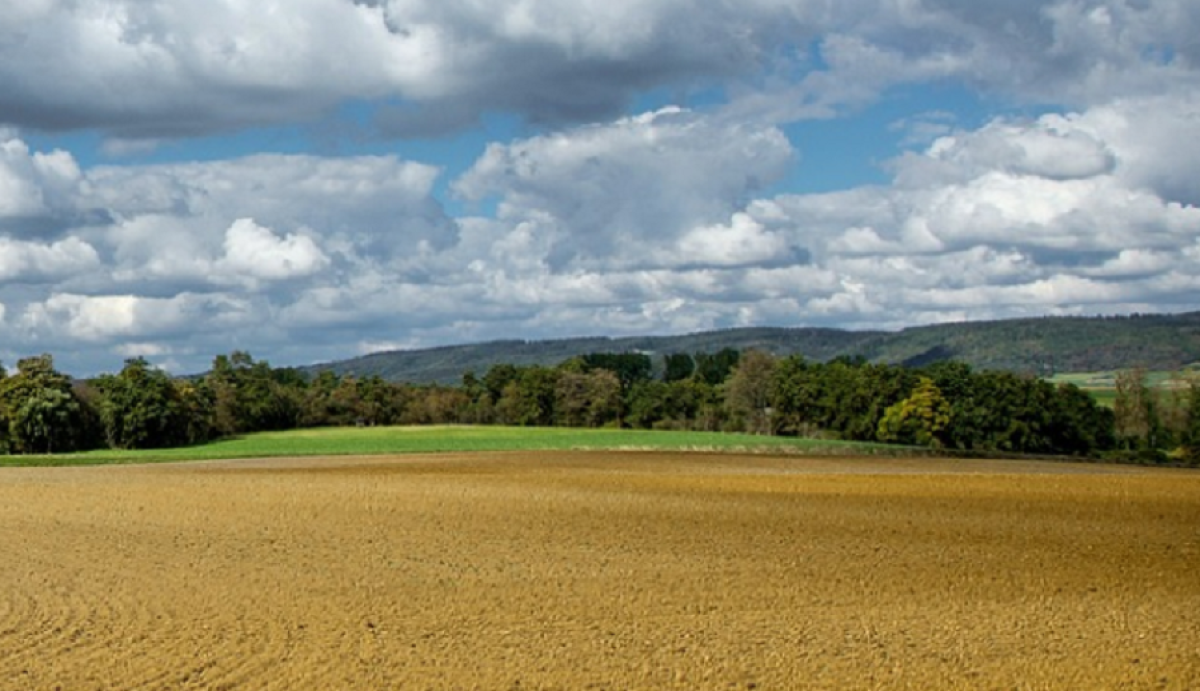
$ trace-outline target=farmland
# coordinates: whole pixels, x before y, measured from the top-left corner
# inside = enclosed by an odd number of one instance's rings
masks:
[[[519,450],[268,458],[193,463],[0,470],[0,678],[6,688],[632,688],[1147,688],[1200,688],[1200,475],[1186,471],[1053,463],[681,452]]]
[[[1105,371],[1059,374],[1049,379],[1054,384],[1072,384],[1087,392],[1102,405],[1112,408],[1117,397],[1117,382],[1120,371]],[[1152,390],[1163,395],[1186,388],[1187,376],[1195,376],[1200,370],[1193,365],[1176,371],[1147,371],[1144,382]]]

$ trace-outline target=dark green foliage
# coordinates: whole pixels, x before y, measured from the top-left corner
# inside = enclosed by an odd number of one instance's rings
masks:
[[[507,363],[502,363],[494,366],[488,370],[482,381],[493,403],[499,401],[506,388],[518,378],[519,372],[515,365]]]
[[[623,426],[666,429],[722,430],[924,445],[966,451],[1093,455],[1109,452],[1117,444],[1116,428],[1135,457],[1191,462],[1200,452],[1200,385],[1177,389],[1169,404],[1137,388],[1138,377],[1126,377],[1119,419],[1074,385],[1054,386],[1038,378],[999,371],[976,371],[962,363],[941,362],[919,369],[869,362],[864,357],[840,356],[821,363],[796,355],[781,357],[765,350],[724,348],[714,353],[666,357],[662,379],[651,379],[651,359],[643,353],[597,353],[569,358],[555,366],[496,364],[482,378],[468,372],[457,386],[398,384],[377,376],[343,376],[324,371],[310,380],[296,369],[277,369],[240,351],[214,358],[212,371],[198,380],[174,380],[141,359],[129,360],[120,374],[102,376],[89,385],[76,384],[54,370],[49,356],[22,360],[15,376],[0,375],[0,444],[12,452],[31,453],[78,449],[104,442],[115,448],[144,448],[193,444],[215,437],[304,426],[462,423],[584,427]]]
[[[554,408],[556,400],[559,372],[553,369],[536,366],[520,369],[516,378],[507,384],[496,405],[498,418],[505,423],[526,426],[551,426],[555,424]]]
[[[219,355],[214,360],[212,369],[205,379],[205,385],[212,391],[214,407],[214,426],[219,435],[226,436],[246,432],[290,429],[296,427],[304,415],[304,402],[293,370],[274,370],[266,361],[256,362],[250,354],[243,351],[235,351],[228,356]]]
[[[597,370],[587,373],[565,371],[559,372],[555,394],[555,416],[557,425],[572,427],[601,427],[618,421],[621,413],[622,403],[621,384],[616,375],[607,370]]]
[[[1001,372],[976,373],[962,363],[938,363],[923,371],[868,363],[854,359],[838,359],[826,364],[808,362],[797,356],[783,359],[778,368],[772,396],[782,434],[833,434],[845,440],[880,440],[965,450],[996,450],[1022,453],[1089,454],[1112,446],[1112,414],[1075,386],[1056,387],[1038,379]]]
[[[647,429],[659,428],[692,429],[710,431],[720,430],[725,417],[720,394],[716,388],[704,382],[690,379],[670,382],[645,381],[635,384],[628,396],[626,421],[631,427]]]
[[[695,367],[694,376],[699,380],[713,386],[717,386],[725,382],[740,359],[740,352],[735,349],[726,347],[713,354],[705,352],[697,352],[694,357]]]
[[[962,449],[992,449],[1016,452],[1062,454],[1087,454],[1110,447],[1113,441],[1111,412],[1097,404],[1094,399],[1073,385],[1055,386],[1037,378],[1002,372],[971,373],[959,365],[940,365],[929,370],[951,406],[951,421],[944,434],[948,447]]]
[[[1057,387],[1057,395],[1052,398],[1051,421],[1051,432],[1057,448],[1064,448],[1075,454],[1086,455],[1112,448],[1116,443],[1114,431],[1114,417],[1111,410],[1098,404],[1092,396],[1073,384],[1065,384]]]
[[[106,441],[110,448],[127,449],[161,448],[186,445],[195,441],[202,441],[208,436],[200,432],[201,426],[189,424],[189,415],[196,414],[202,417],[207,413],[198,401],[185,401],[185,392],[165,372],[150,367],[145,358],[134,358],[126,361],[124,369],[117,375],[106,375],[95,380],[94,385],[100,393],[99,414]]]
[[[908,396],[916,382],[915,375],[907,369],[882,365],[872,365],[855,358],[839,358],[825,364],[808,362],[798,356],[793,356],[781,362],[774,385],[773,402],[779,418],[780,430],[785,433],[806,435],[818,432],[832,434],[847,440],[870,441],[876,438],[879,423],[888,407]]]
[[[690,355],[686,353],[672,353],[666,355],[664,359],[664,366],[663,381],[668,383],[672,382],[685,380],[691,378],[696,370],[696,364],[694,358]]]
[[[1188,378],[1182,399],[1182,404],[1185,412],[1181,416],[1183,421],[1181,433],[1180,460],[1186,465],[1194,467],[1200,467],[1200,376],[1194,375]]]
[[[55,369],[50,354],[19,360],[17,374],[0,378],[0,446],[5,452],[22,454],[61,453],[96,447],[95,412],[88,408],[68,377]]]
[[[652,361],[648,355],[641,353],[588,353],[581,358],[585,371],[606,370],[616,375],[621,385],[623,391],[627,391],[634,383],[650,379],[652,369]]]

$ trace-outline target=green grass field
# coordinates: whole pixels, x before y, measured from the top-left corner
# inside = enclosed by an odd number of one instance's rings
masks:
[[[1118,371],[1100,371],[1098,372],[1058,374],[1048,379],[1051,383],[1058,384],[1069,383],[1074,384],[1088,393],[1100,404],[1112,408],[1116,398],[1116,382]],[[1179,372],[1161,371],[1146,372],[1146,382],[1148,386],[1162,390],[1167,390],[1176,385]],[[1187,371],[1198,371],[1195,366],[1188,366]]]
[[[102,450],[76,454],[41,456],[0,456],[0,466],[61,466],[148,463],[270,457],[339,455],[377,455],[477,451],[603,449],[708,450],[774,450],[780,452],[890,454],[904,454],[905,448],[886,445],[720,433],[666,431],[478,426],[426,426],[416,427],[326,428],[253,434],[194,447],[139,451]]]

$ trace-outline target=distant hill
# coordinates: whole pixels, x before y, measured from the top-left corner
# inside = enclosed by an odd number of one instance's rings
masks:
[[[714,352],[727,347],[742,350],[754,348],[780,355],[801,354],[808,359],[822,362],[841,356],[861,356],[870,361],[919,366],[947,360],[966,362],[976,368],[1045,374],[1119,369],[1140,366],[1153,370],[1175,369],[1200,360],[1200,312],[1171,315],[1152,314],[1115,317],[1055,317],[930,325],[897,331],[854,331],[820,328],[741,328],[672,336],[613,338],[597,337],[539,341],[507,340],[415,350],[385,352],[303,368],[312,375],[326,369],[341,375],[380,376],[390,381],[457,383],[466,371],[481,375],[497,363],[555,365],[571,357],[594,352],[645,352],[660,366],[662,354]]]

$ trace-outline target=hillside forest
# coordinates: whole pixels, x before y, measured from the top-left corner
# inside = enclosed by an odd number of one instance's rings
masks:
[[[80,381],[56,370],[50,354],[21,359],[12,373],[0,368],[0,452],[11,454],[65,453],[98,448],[137,449],[192,445],[251,432],[328,426],[453,424],[681,429],[798,436],[928,447],[949,452],[1057,455],[1200,466],[1200,378],[1183,372],[1170,387],[1150,387],[1142,370],[1120,372],[1111,409],[1074,384],[1052,384],[1037,377],[1002,371],[977,371],[960,362],[939,362],[921,367],[871,363],[862,358],[841,357],[825,362],[807,361],[802,355],[776,356],[763,351],[725,348],[713,353],[670,353],[657,362],[642,352],[594,353],[570,358],[554,366],[495,364],[481,376],[468,372],[457,385],[396,383],[381,379],[274,367],[241,351],[216,357],[208,374],[176,379],[140,358],[128,359],[120,372]]]

